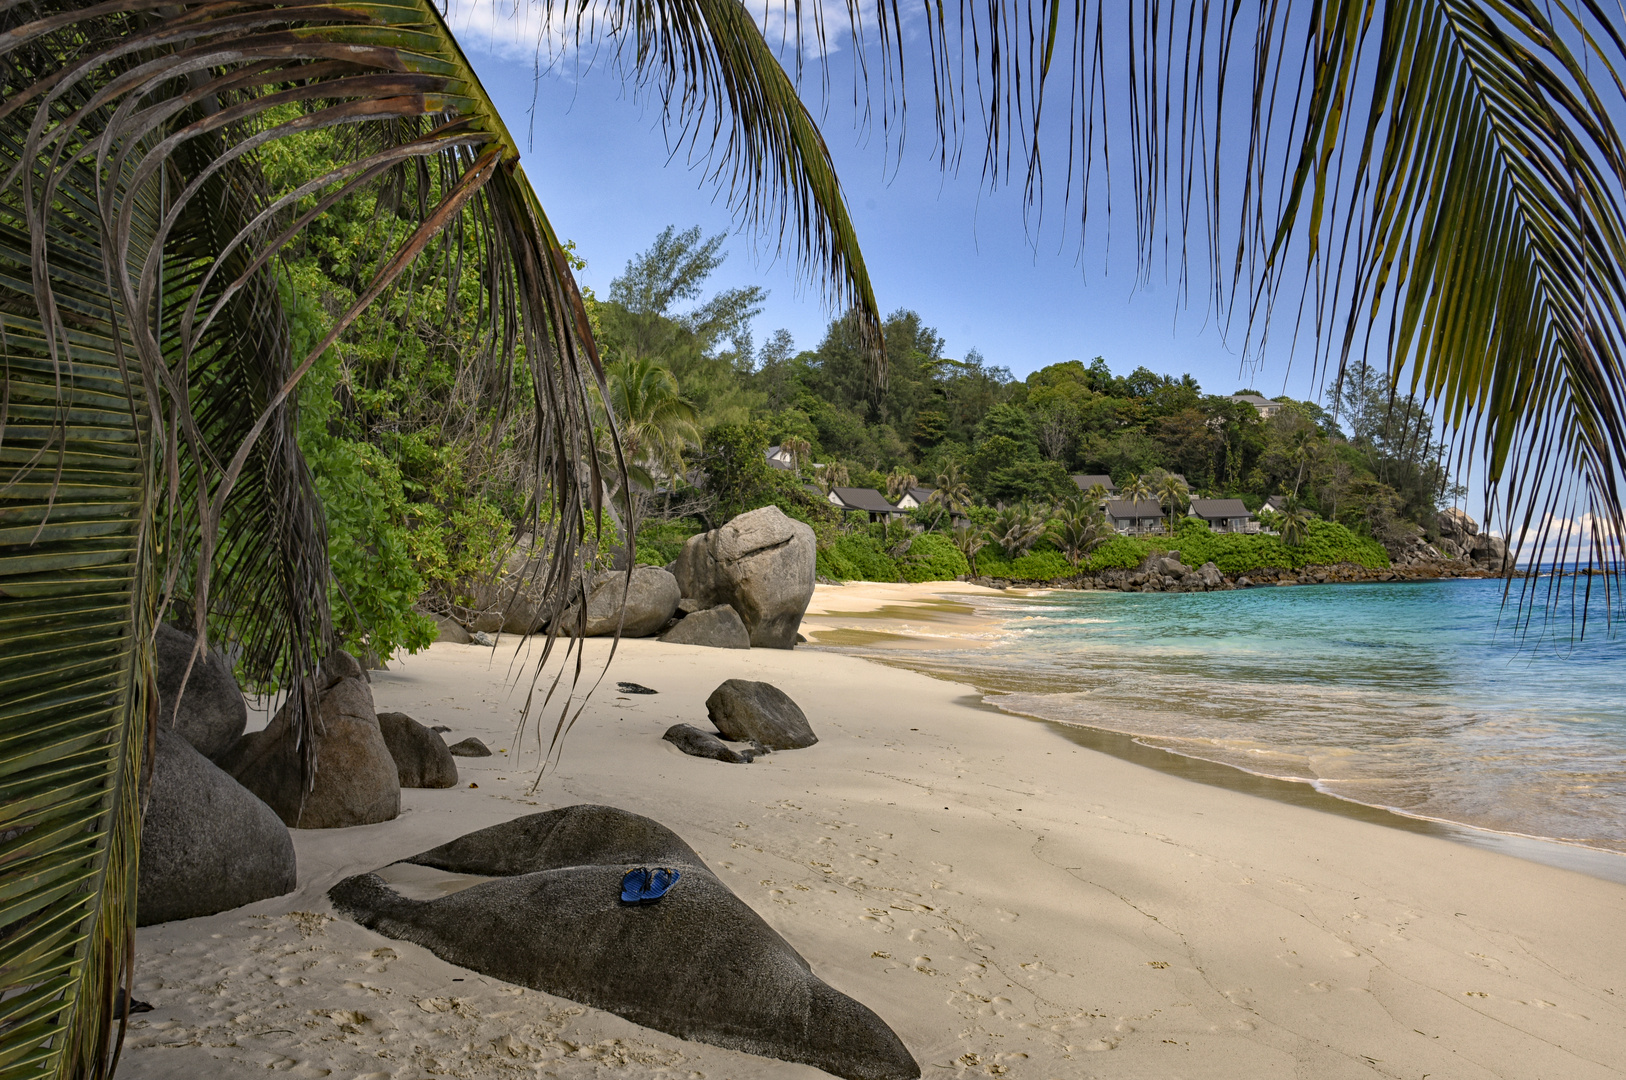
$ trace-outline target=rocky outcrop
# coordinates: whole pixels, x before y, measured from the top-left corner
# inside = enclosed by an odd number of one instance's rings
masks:
[[[737,751],[729,746],[715,734],[686,723],[672,725],[663,735],[663,739],[671,743],[687,755],[711,759],[729,763],[750,763],[756,755],[753,751]]]
[[[173,730],[209,759],[218,760],[235,746],[247,726],[247,709],[242,693],[224,660],[212,651],[194,658],[196,638],[164,622],[157,628],[155,676],[159,699],[156,720],[159,727]]]
[[[368,685],[359,677],[335,674],[361,667],[350,657],[338,654],[324,662],[319,703],[322,734],[316,744],[316,770],[313,789],[305,791],[288,706],[283,707],[264,730],[246,735],[222,763],[237,780],[264,801],[292,828],[336,828],[392,820],[399,812],[400,787],[396,765],[384,740]]]
[[[730,605],[724,604],[686,616],[659,637],[661,641],[670,643],[734,649],[750,649],[752,644],[749,633],[743,621]]]
[[[796,632],[813,592],[816,556],[815,537],[811,527],[788,517],[773,505],[739,515],[720,528],[689,538],[672,569],[683,597],[695,599],[708,608],[727,603],[735,609],[748,631],[750,646],[787,649],[794,646]]]
[[[266,804],[205,757],[180,735],[160,727],[156,733],[156,752],[142,827],[137,892],[137,925],[146,925],[213,914],[293,891],[296,883],[295,853],[286,826]]]
[[[448,788],[456,785],[458,781],[456,764],[446,743],[439,735],[404,713],[386,712],[377,714],[382,737],[396,766],[399,785],[403,788]]]
[[[850,1080],[915,1080],[920,1068],[892,1030],[870,1009],[823,983],[789,944],[728,889],[681,838],[649,819],[607,807],[573,806],[485,828],[408,861],[444,871],[498,877],[431,901],[415,901],[398,895],[373,873],[346,879],[328,893],[338,911],[387,936],[420,944],[450,963],[602,1009],[675,1036],[807,1065]],[[623,874],[636,866],[677,868],[682,877],[656,904],[626,904],[619,899]]]
[[[776,687],[766,682],[731,679],[719,685],[707,699],[708,715],[725,739],[741,742],[757,742],[771,751],[805,748],[816,744],[818,740],[803,712],[790,697]]]
[[[626,571],[613,571],[597,575],[590,583],[586,613],[585,636],[605,636],[614,634],[619,626],[623,637],[633,638],[650,636],[660,630],[674,615],[681,599],[677,581],[671,573],[660,567],[639,566],[632,571],[630,583]],[[581,609],[574,605],[561,616],[561,633],[573,633],[577,627]]]

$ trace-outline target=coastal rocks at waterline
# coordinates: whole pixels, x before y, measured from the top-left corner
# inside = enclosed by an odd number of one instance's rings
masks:
[[[449,746],[448,753],[455,756],[468,757],[492,757],[492,752],[479,738],[469,737]]]
[[[141,833],[137,894],[137,926],[209,915],[293,891],[296,883],[295,855],[288,829],[271,808],[199,752],[184,737],[161,726],[156,731],[156,750]]]
[[[748,649],[752,647],[750,634],[739,614],[728,604],[721,605],[687,615],[676,623],[672,628],[661,635],[659,640],[669,643],[733,649]]]
[[[381,734],[397,769],[398,782],[401,788],[449,788],[458,783],[457,767],[450,749],[440,736],[405,713],[384,712],[377,714]]]
[[[626,571],[612,571],[596,575],[590,583],[585,616],[585,636],[606,636],[616,633],[618,626],[623,637],[635,638],[653,635],[667,624],[677,610],[681,598],[678,583],[671,573],[661,567],[639,566],[632,570],[630,577]],[[574,605],[560,617],[561,632],[573,633],[581,616],[581,608]]]
[[[683,597],[693,599],[709,609],[724,603],[734,608],[748,631],[750,647],[790,649],[813,592],[816,556],[815,536],[811,527],[786,516],[778,507],[768,506],[739,515],[717,529],[690,538],[671,567]]]
[[[753,750],[736,751],[715,734],[686,723],[672,725],[663,735],[664,740],[671,743],[686,755],[716,760],[728,763],[751,763],[756,755]]]
[[[287,825],[298,828],[334,828],[375,823],[392,819],[399,814],[400,788],[397,766],[386,745],[367,682],[347,673],[352,664],[359,675],[361,667],[345,654],[337,653],[325,660],[318,705],[322,731],[317,743],[318,766],[311,791],[304,790],[299,754],[294,742],[289,706],[285,705],[264,730],[246,735],[222,764],[237,780],[267,803]]]
[[[894,1032],[873,1011],[822,982],[790,944],[732,892],[679,837],[652,820],[608,807],[574,806],[517,819],[476,832],[407,861],[449,873],[496,877],[426,902],[401,897],[377,874],[358,875],[337,884],[328,894],[338,911],[385,935],[421,945],[450,963],[608,1011],[672,1035],[818,1068],[849,1080],[916,1080],[920,1068]],[[675,867],[682,877],[656,904],[627,904],[619,899],[623,874],[637,866]]]
[[[708,715],[723,737],[737,742],[755,742],[772,751],[804,748],[816,744],[818,740],[803,712],[790,697],[773,685],[765,682],[731,679],[719,685],[707,699]]]
[[[175,731],[207,758],[218,761],[241,739],[247,725],[247,708],[242,694],[226,662],[212,650],[199,656],[195,654],[196,638],[169,624],[163,622],[157,627],[155,676],[158,698],[157,726]]]

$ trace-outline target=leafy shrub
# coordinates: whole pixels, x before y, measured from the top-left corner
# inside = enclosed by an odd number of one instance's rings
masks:
[[[817,558],[817,570],[823,576],[837,580],[857,580],[892,583],[902,580],[898,565],[876,539],[866,534],[850,534],[841,537],[819,552]]]
[[[702,531],[700,524],[692,519],[682,518],[669,521],[645,521],[638,530],[636,562],[640,565],[665,566],[677,558],[688,538]]]
[[[900,566],[904,581],[915,582],[953,580],[970,573],[970,568],[964,556],[947,536],[937,533],[924,533],[913,538]]]
[[[1165,544],[1167,549],[1180,555],[1183,562],[1195,567],[1211,560],[1224,574],[1235,575],[1263,568],[1297,569],[1309,565],[1329,565],[1346,562],[1376,569],[1386,568],[1390,565],[1387,553],[1376,541],[1357,536],[1343,525],[1316,519],[1309,522],[1305,541],[1295,548],[1283,545],[1279,537],[1263,534],[1215,534],[1203,521],[1187,519],[1180,523],[1174,538]]]
[[[1155,547],[1150,541],[1119,535],[1110,538],[1093,552],[1081,564],[1081,571],[1096,572],[1113,569],[1124,569],[1136,567]]]
[[[1078,573],[1061,553],[1051,548],[1035,549],[1014,560],[1003,559],[997,548],[990,546],[977,556],[977,569],[980,574],[993,577],[1035,581],[1050,581],[1071,577]]]

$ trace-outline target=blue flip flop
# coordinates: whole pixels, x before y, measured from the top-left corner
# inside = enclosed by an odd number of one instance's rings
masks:
[[[673,868],[640,868],[627,871],[622,880],[621,901],[628,903],[649,904],[660,900],[677,882],[681,876],[681,872]]]

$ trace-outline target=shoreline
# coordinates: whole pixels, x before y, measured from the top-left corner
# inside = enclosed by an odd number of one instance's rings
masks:
[[[911,652],[931,652],[949,639],[962,646],[976,643],[949,632],[911,639],[907,628],[921,622],[942,625],[932,616],[943,609],[945,596],[977,596],[993,599],[1019,599],[1059,591],[1056,587],[1006,590],[974,583],[930,583],[896,586],[873,583],[850,583],[836,588],[919,590],[905,595],[886,595],[881,606],[864,611],[857,596],[833,608],[823,607],[815,618],[827,626],[810,645],[945,681],[972,691],[965,703],[1050,727],[1067,740],[1134,764],[1188,780],[1405,831],[1431,836],[1626,885],[1626,853],[1563,839],[1488,828],[1360,801],[1321,790],[1309,779],[1278,776],[1143,741],[1147,736],[1004,707],[999,702],[1010,691],[977,683],[970,673],[963,677],[907,661]],[[852,630],[834,624],[857,618],[888,620],[895,625],[883,630]],[[964,621],[985,630],[1001,624],[999,619],[981,615]],[[849,649],[889,645],[885,655]],[[935,590],[937,585],[954,585],[953,590]],[[937,597],[912,603],[911,597]]]
[[[576,803],[609,804],[659,820],[690,844],[724,883],[805,957],[819,977],[880,1014],[933,1078],[1051,1080],[1075,1077],[1376,1080],[1393,1076],[1621,1078],[1626,1052],[1626,945],[1615,932],[1626,913],[1626,886],[1483,849],[1247,794],[1143,767],[1071,741],[1061,729],[967,699],[964,685],[825,649],[727,651],[634,640],[587,642],[581,691],[600,679],[555,768],[535,789],[535,732],[516,739],[515,720],[532,681],[523,641],[491,649],[443,642],[373,675],[375,704],[489,743],[491,758],[459,758],[457,788],[403,791],[400,818],[361,828],[293,832],[299,878],[295,893],[212,916],[139,929],[134,994],[155,1008],[132,1018],[121,1067],[132,1080],[244,1080],[267,1072],[406,1080],[452,1078],[820,1080],[817,1070],[673,1038],[555,996],[507,985],[336,916],[325,895],[330,886],[496,822]],[[725,678],[768,680],[802,705],[820,742],[743,765],[686,757],[660,736],[673,723],[707,724],[705,698]],[[871,626],[924,621],[895,585],[864,601],[856,588],[821,602],[809,621],[866,623],[854,609],[895,607]],[[943,598],[943,617],[974,618],[974,593]],[[617,695],[619,679],[658,690],[656,695]]]

